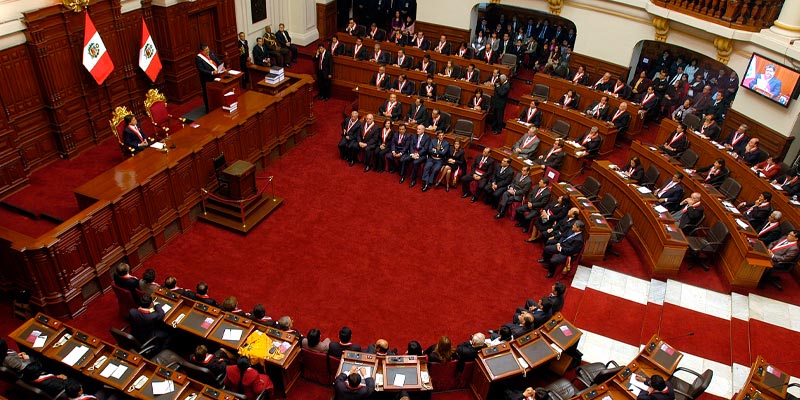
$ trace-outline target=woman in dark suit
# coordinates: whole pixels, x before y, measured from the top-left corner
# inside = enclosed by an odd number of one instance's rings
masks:
[[[446,192],[449,192],[449,188],[451,184],[451,176],[453,176],[452,183],[455,186],[458,179],[458,176],[461,171],[466,171],[466,166],[465,151],[462,147],[462,140],[455,139],[454,145],[450,147],[444,163],[441,169],[441,174],[439,180],[437,181],[436,186],[440,186],[443,180],[445,180],[446,188]]]
[[[630,160],[627,167],[621,171],[630,179],[638,183],[643,179],[644,175],[644,169],[638,156],[633,156]]]
[[[564,108],[577,109],[578,105],[578,99],[575,94],[574,90],[570,89],[562,96],[559,102],[562,104]]]

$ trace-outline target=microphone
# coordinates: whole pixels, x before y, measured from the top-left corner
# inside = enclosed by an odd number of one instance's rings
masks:
[[[665,341],[676,339],[693,336],[695,335],[695,331],[691,331],[685,334],[677,335],[667,338],[663,338],[660,340]]]

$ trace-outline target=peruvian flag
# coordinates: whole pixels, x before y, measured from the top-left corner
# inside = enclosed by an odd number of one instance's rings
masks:
[[[161,61],[149,31],[143,18],[142,19],[142,34],[141,45],[139,55],[139,66],[154,83],[162,67]]]
[[[85,26],[83,56],[83,64],[94,78],[99,85],[103,83],[113,70],[114,66],[111,58],[87,11],[85,13]]]

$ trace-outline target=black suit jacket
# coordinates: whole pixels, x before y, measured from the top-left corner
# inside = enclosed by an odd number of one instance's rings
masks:
[[[279,31],[275,33],[278,42],[280,46],[284,48],[288,47],[288,43],[291,42],[291,38],[288,32],[289,31],[280,31],[279,29]]]
[[[681,216],[678,222],[679,226],[686,233],[690,233],[683,229],[688,227],[692,228],[696,226],[699,221],[700,221],[704,214],[704,208],[701,204],[695,207],[688,207],[686,212]]]
[[[441,49],[441,54],[450,55],[451,51],[451,43],[449,42],[445,42]],[[432,49],[435,50],[438,48],[441,42],[437,42],[433,45]]]
[[[782,234],[779,223],[773,227],[770,227],[767,231],[763,232],[759,232],[758,239],[762,241],[765,245],[769,246],[773,242],[781,238]],[[766,229],[765,225],[762,229]]]
[[[397,58],[395,66],[396,65],[400,67],[400,68],[407,69],[411,69],[412,67],[412,60],[410,56],[406,55],[405,55],[402,61],[401,61],[399,57]]]
[[[359,142],[366,143],[368,147],[376,145],[379,138],[380,130],[381,128],[378,123],[373,122],[372,126],[368,130],[366,123],[363,123],[361,127],[356,136],[356,140]]]
[[[333,47],[330,51],[334,56],[343,55],[346,53],[345,44],[341,43],[343,42],[338,42],[336,47],[334,50]]]
[[[483,177],[488,177],[492,173],[494,165],[494,159],[489,156],[481,169],[480,162],[483,156],[481,155],[477,155],[473,163],[472,170],[473,174],[479,171],[483,171]]]
[[[495,168],[491,183],[495,183],[499,187],[507,187],[511,182],[513,178],[514,174],[513,168],[509,165],[503,169],[501,165]]]
[[[386,89],[388,90],[391,86],[391,82],[392,84],[391,78],[388,73],[385,73],[379,85],[377,82],[378,74],[376,73],[372,78],[370,81],[370,84],[382,89]]]
[[[198,54],[195,58],[197,68],[200,74],[201,82],[204,86],[206,82],[214,81],[216,76],[212,74],[216,69],[208,63]],[[217,58],[215,54],[211,53],[209,58],[219,66],[222,62]]]
[[[356,48],[354,44],[353,51],[352,50],[354,59],[362,61],[364,60],[368,60],[369,58],[369,51],[365,45],[362,45],[356,53]]]
[[[332,356],[336,358],[341,358],[344,351],[353,351],[360,352],[362,348],[357,344],[352,344],[344,345],[338,342],[331,342],[328,351],[328,355]]]
[[[530,107],[528,107],[523,110],[519,117],[519,120],[524,122],[529,123],[538,128],[541,124],[542,118],[542,114],[541,110],[536,110],[529,120],[528,117],[528,112],[530,111]]]
[[[252,51],[253,62],[257,65],[262,66],[267,66],[265,60],[269,58],[266,48],[267,47],[255,45]],[[343,45],[338,46],[343,48]]]
[[[334,383],[335,397],[338,400],[352,400],[365,399],[373,393],[375,389],[375,382],[373,377],[367,377],[363,382],[365,385],[351,390],[347,385],[348,374],[342,371],[336,378]]]
[[[315,68],[318,74],[322,74],[326,79],[330,75],[332,75],[333,65],[333,60],[331,54],[326,50],[322,55],[316,56],[316,54],[314,58]],[[320,57],[322,57],[322,68],[320,68]]]
[[[631,115],[627,110],[623,113],[615,120],[613,119],[616,113],[619,109],[617,109],[610,111],[607,116],[607,121],[612,122],[614,126],[618,129],[618,134],[622,134],[622,133],[626,132],[631,120]]]
[[[429,96],[427,88],[429,86],[427,82],[420,84],[418,95],[424,97],[431,97],[435,99],[437,95],[437,85],[436,83],[432,83],[430,84],[431,90],[431,95]]]
[[[396,104],[393,109],[392,107],[391,114],[391,119],[394,121],[398,120],[402,115],[402,105],[398,100]],[[381,115],[388,110],[389,100],[386,100],[382,106],[378,110]]]
[[[711,185],[717,187],[722,184],[722,183],[729,174],[729,171],[727,167],[723,167],[715,173],[709,176],[709,173],[714,164],[695,170],[702,177],[703,182]]]
[[[540,187],[534,187],[528,192],[527,201],[531,203],[533,207],[530,208],[533,210],[537,210],[546,207],[549,202],[551,195],[549,188],[545,188],[539,193]]]
[[[377,52],[373,51],[370,60],[378,63],[379,64],[388,64],[390,61],[391,57],[390,53],[382,49],[381,50],[380,55],[376,57],[376,53]]]
[[[585,148],[589,155],[596,155],[599,151],[602,144],[602,136],[598,135],[598,136],[590,140],[586,144],[584,141],[590,133],[586,132],[576,141],[580,144]]]

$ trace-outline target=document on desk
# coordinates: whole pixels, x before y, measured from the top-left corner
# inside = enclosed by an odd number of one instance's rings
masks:
[[[404,385],[405,379],[405,375],[401,374],[396,374],[393,382],[393,386],[398,386],[402,387]]]
[[[637,188],[637,192],[638,191],[643,194],[648,194],[652,193],[652,191],[646,187],[642,186],[641,186]]]
[[[44,347],[45,343],[46,342],[48,338],[47,336],[46,336],[41,335],[37,336],[32,346],[34,348],[40,348]]]
[[[162,310],[166,313],[172,308],[170,305],[166,303],[161,305]]]
[[[775,183],[771,183],[771,187],[772,186],[777,190],[783,190],[781,185],[779,185]]]
[[[89,348],[86,346],[76,346],[67,356],[63,358],[62,362],[70,366],[74,366],[75,363],[88,352]]]
[[[162,150],[166,147],[165,143],[159,142],[155,142],[150,145],[150,147],[160,150]]]
[[[375,377],[375,382],[376,386],[381,387],[384,385],[383,378],[383,374],[379,373],[377,373]]]
[[[168,380],[161,382],[152,382],[153,395],[160,395],[170,393],[175,390],[173,381]]]
[[[106,367],[104,369],[100,374],[101,377],[105,378],[109,378],[118,368],[120,366],[113,363],[108,363]]]
[[[639,375],[635,374],[631,374],[631,376],[629,380],[630,385],[629,386],[629,390],[631,390],[634,394],[638,396],[638,393],[642,390],[648,390],[648,386],[643,382],[641,382],[635,378]]]
[[[743,229],[747,229],[751,226],[748,223],[738,218],[736,220],[737,225],[741,228]]]
[[[223,333],[223,335],[222,340],[237,341],[241,340],[242,335],[243,331],[240,329],[225,329]]]
[[[660,213],[664,213],[668,212],[668,209],[663,206],[659,205],[657,205],[653,207],[656,212]]]

